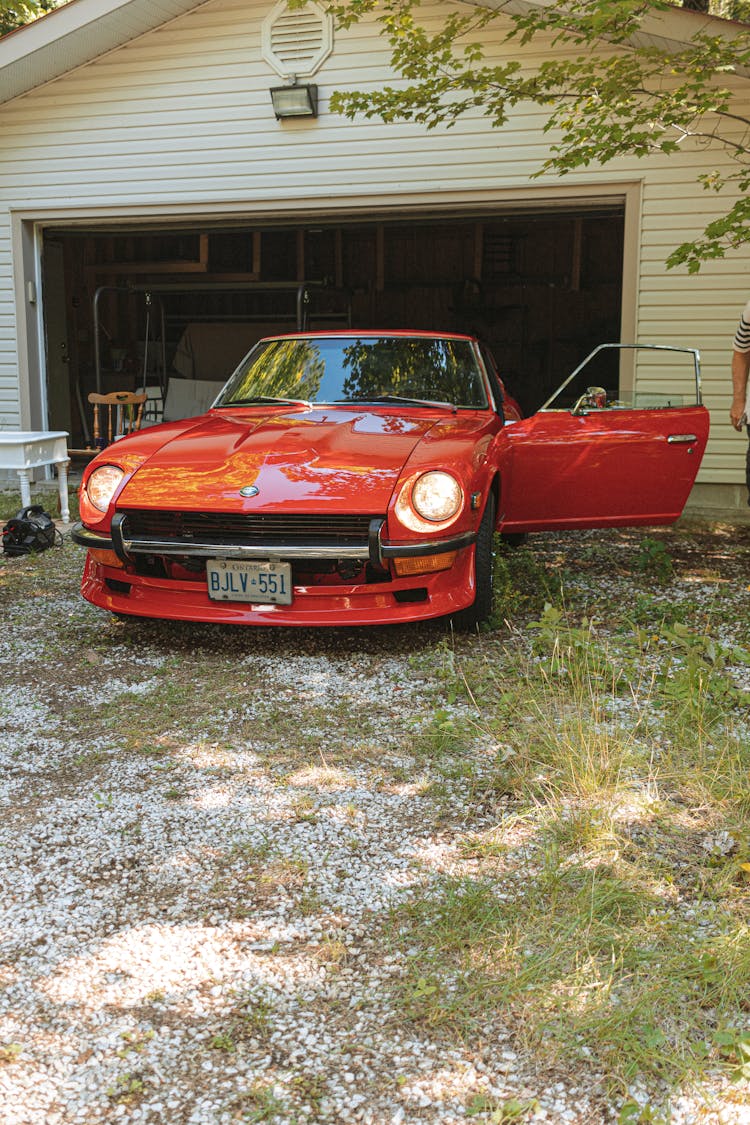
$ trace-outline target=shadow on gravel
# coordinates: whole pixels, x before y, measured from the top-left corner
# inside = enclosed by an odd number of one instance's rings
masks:
[[[296,656],[404,655],[435,646],[436,642],[451,633],[450,625],[440,620],[405,625],[349,628],[281,628],[233,625],[210,625],[146,619],[133,617],[119,619],[110,635],[114,643],[148,645],[154,652],[173,653],[186,650],[216,654]]]

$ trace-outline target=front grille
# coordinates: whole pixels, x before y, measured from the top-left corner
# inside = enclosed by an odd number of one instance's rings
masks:
[[[221,545],[252,545],[275,546],[313,543],[330,546],[357,546],[367,542],[372,515],[326,514],[257,514],[182,512],[142,510],[126,510],[125,537],[135,539],[148,538],[184,540]]]

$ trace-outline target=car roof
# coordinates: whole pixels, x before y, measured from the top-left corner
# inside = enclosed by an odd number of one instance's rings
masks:
[[[281,333],[263,337],[263,340],[294,339],[353,338],[388,338],[399,337],[429,339],[440,339],[469,341],[476,342],[476,337],[465,334],[446,332],[400,329],[366,329],[343,329]]]

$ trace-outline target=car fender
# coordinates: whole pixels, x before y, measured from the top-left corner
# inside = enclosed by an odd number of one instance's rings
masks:
[[[396,503],[403,488],[411,480],[429,471],[437,470],[446,471],[455,476],[464,491],[465,501],[460,514],[450,526],[451,533],[477,530],[489,491],[497,474],[496,437],[497,418],[486,413],[471,411],[459,416],[453,415],[436,423],[416,446],[403,466],[389,503],[388,512],[388,527],[390,536],[403,540],[418,537],[416,533],[403,526],[395,514]],[[435,531],[436,537],[445,535],[445,528]]]
[[[86,527],[99,532],[108,532],[118,497],[135,473],[157,452],[172,439],[201,423],[204,416],[191,419],[164,423],[135,432],[111,443],[98,453],[88,464],[83,471],[79,493],[82,520]],[[123,470],[125,475],[113,495],[107,512],[99,513],[87,499],[85,490],[88,479],[94,471],[105,465],[114,465]]]

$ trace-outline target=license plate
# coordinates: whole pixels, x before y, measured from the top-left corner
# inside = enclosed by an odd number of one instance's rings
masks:
[[[236,601],[271,604],[292,604],[292,593],[291,564],[269,561],[258,562],[226,560],[208,560],[206,566],[208,593],[212,600]]]

